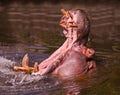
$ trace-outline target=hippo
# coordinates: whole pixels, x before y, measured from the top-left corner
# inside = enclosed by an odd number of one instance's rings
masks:
[[[96,69],[96,65],[94,61],[93,62],[94,53],[95,55],[95,50],[91,48],[88,48],[86,45],[88,41],[88,37],[90,30],[90,26],[88,17],[87,17],[85,12],[82,10],[76,9],[78,10],[73,10],[67,11],[63,9],[61,9],[63,16],[60,21],[60,26],[62,26],[63,30],[63,34],[65,35],[66,39],[66,40],[61,47],[57,49],[54,53],[45,60],[39,64],[35,63],[35,65],[32,69],[32,67],[29,68],[28,64],[29,60],[28,55],[25,55],[22,62],[23,66],[22,68],[24,68],[23,70],[24,72],[27,66],[27,70],[29,70],[33,71],[32,74],[36,75],[41,74],[39,75],[44,75],[48,74],[57,75],[61,77],[62,78],[73,76],[77,74],[83,74],[91,72],[91,71]],[[14,70],[18,71],[22,67],[15,67]]]

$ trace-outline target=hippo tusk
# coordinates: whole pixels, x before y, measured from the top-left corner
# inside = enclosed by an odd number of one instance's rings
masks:
[[[38,72],[39,70],[38,66],[38,62],[35,62],[34,67],[32,67],[28,66],[29,60],[28,54],[26,54],[23,58],[22,62],[22,66],[14,66],[13,69],[15,71],[22,71],[31,73],[32,72]]]
[[[73,19],[73,15],[68,11],[68,13],[65,9],[61,9],[61,12],[64,16],[69,17],[72,19]]]
[[[26,55],[23,57],[22,63],[22,67],[28,67],[29,59],[29,58],[28,54],[24,54]]]
[[[61,9],[61,13],[65,16],[67,16],[67,11],[65,9]]]
[[[23,71],[27,72],[31,72],[35,69],[32,67],[26,67],[14,66],[13,69],[15,71]]]
[[[39,66],[38,62],[35,62],[34,67],[33,73],[34,72],[38,72],[39,70]]]

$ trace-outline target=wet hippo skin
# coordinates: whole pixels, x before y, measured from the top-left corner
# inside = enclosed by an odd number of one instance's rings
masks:
[[[55,70],[53,73],[53,74],[57,74],[61,76],[62,77],[68,77],[75,74],[76,76],[76,74],[80,74],[86,71],[88,67],[86,60],[85,54],[84,56],[83,53],[75,50],[73,48],[67,52],[65,56],[61,62],[61,65],[57,68]]]
[[[96,70],[96,66],[94,61],[93,60],[87,61],[87,60],[92,58],[94,54],[94,50],[93,50],[89,48],[87,48],[83,46],[73,46],[70,51],[69,49],[66,54],[62,60],[61,60],[59,65],[58,68],[55,69],[52,74],[59,76],[61,78],[66,78],[73,77],[77,75],[81,75],[89,73],[90,70],[91,72],[91,69],[94,70],[92,69]],[[87,50],[83,50],[84,49],[85,49]],[[84,51],[84,53],[82,52]]]

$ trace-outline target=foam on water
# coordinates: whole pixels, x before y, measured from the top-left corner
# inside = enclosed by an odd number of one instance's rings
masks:
[[[20,95],[18,94],[22,93],[22,95],[27,93],[31,93],[35,92],[33,93],[44,91],[42,90],[46,91],[44,90],[49,88],[50,89],[51,89],[60,84],[59,81],[52,77],[48,76],[44,76],[36,75],[38,76],[27,74],[24,72],[17,72],[13,71],[12,67],[17,64],[17,65],[19,64],[14,61],[12,61],[3,57],[0,57],[0,89],[1,89],[0,91],[1,95],[3,94],[7,94],[9,93],[11,95]],[[34,90],[34,91],[31,90],[35,89]]]

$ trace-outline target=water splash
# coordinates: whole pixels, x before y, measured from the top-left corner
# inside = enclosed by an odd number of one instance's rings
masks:
[[[52,77],[48,76],[42,76],[38,75],[36,76],[28,74],[27,74],[24,72],[16,72],[12,70],[12,67],[17,64],[17,65],[19,64],[15,62],[7,59],[3,57],[0,57],[0,82],[1,86],[0,87],[1,91],[0,89],[1,95],[3,94],[1,93],[6,94],[8,94],[10,91],[11,95],[19,95],[17,94],[22,93],[22,95],[26,93],[31,93],[35,92],[33,93],[39,92],[39,93],[43,91],[47,91],[45,90],[50,89],[57,87],[56,86],[60,85],[60,82],[56,79]],[[35,89],[34,90],[34,91],[31,90]]]

